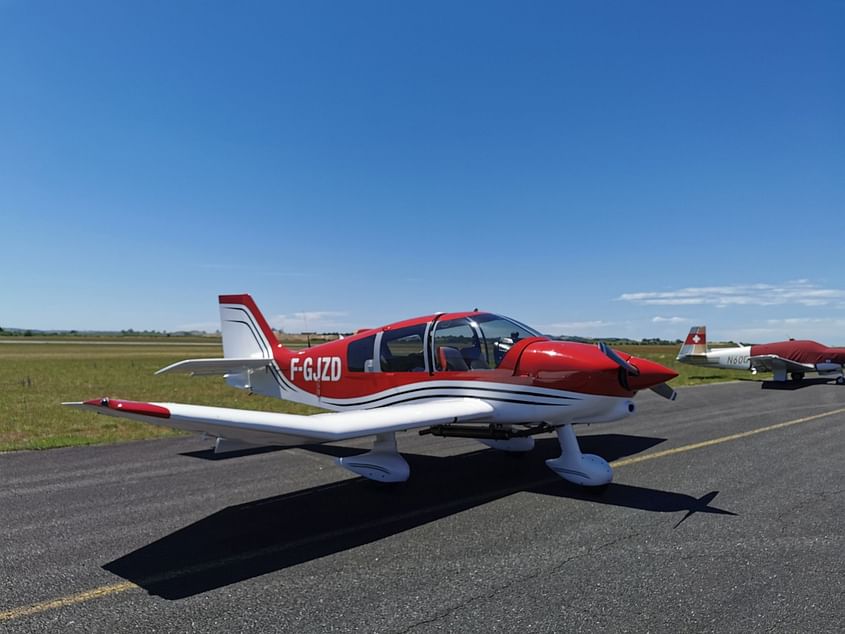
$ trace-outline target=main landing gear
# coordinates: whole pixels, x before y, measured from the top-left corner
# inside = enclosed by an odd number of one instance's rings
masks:
[[[547,466],[563,479],[578,485],[589,487],[599,491],[611,482],[613,475],[612,469],[607,461],[596,455],[582,453],[571,423],[555,428],[562,454],[558,458],[546,460]],[[389,483],[403,482],[408,479],[410,470],[407,462],[398,452],[394,432],[377,434],[372,450],[366,453],[335,459],[338,465],[356,474],[375,481]],[[509,439],[475,438],[494,448],[511,452],[527,452],[534,446],[533,438],[517,436]],[[545,426],[531,429],[524,433],[541,433],[549,428]],[[474,433],[479,434],[477,428]]]
[[[394,483],[408,480],[410,470],[408,464],[402,456],[398,453],[395,436],[395,432],[377,434],[372,450],[367,453],[335,459],[337,464],[352,472],[374,481]]]
[[[592,487],[603,487],[611,482],[613,474],[612,469],[607,461],[597,455],[589,454],[582,454],[575,433],[570,423],[556,429],[559,442],[562,452],[559,458],[546,460],[547,466],[564,479],[575,484]]]

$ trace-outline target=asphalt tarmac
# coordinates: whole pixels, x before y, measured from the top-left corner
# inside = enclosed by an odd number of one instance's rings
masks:
[[[398,445],[411,466],[411,481],[400,485],[381,485],[358,478],[335,466],[331,458],[367,449],[366,441],[214,459],[198,437],[0,455],[0,632],[243,632],[307,631],[422,632],[459,631],[616,632],[842,632],[845,618],[845,387],[814,381],[798,389],[773,389],[751,381],[680,389],[674,404],[647,393],[637,396],[638,413],[623,422],[576,428],[583,449],[616,462],[614,483],[600,496],[558,479],[542,462],[560,453],[554,436],[540,436],[534,452],[516,458],[490,450],[474,441],[401,434]]]

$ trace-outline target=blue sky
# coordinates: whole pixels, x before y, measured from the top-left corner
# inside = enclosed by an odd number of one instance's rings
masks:
[[[0,0],[0,263],[3,273],[0,326],[91,329],[216,329],[216,294],[250,292],[276,327],[317,330],[349,330],[441,310],[484,309],[507,314],[548,332],[593,336],[682,337],[691,324],[706,323],[711,338],[766,341],[795,335],[845,345],[845,208],[845,2],[307,2],[49,2]]]

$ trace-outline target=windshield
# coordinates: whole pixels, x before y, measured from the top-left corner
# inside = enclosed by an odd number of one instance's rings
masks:
[[[470,319],[475,322],[482,333],[483,338],[486,342],[494,367],[498,366],[511,346],[519,340],[528,337],[542,336],[540,333],[525,325],[503,316],[486,313]]]
[[[480,313],[471,317],[436,322],[433,338],[435,369],[441,371],[483,370],[498,367],[508,350],[519,340],[528,337],[543,336],[534,330],[520,323],[505,317],[488,313]]]

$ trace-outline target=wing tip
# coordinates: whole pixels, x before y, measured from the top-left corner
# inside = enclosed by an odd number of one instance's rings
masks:
[[[86,401],[70,402],[66,402],[62,404],[78,408],[87,408],[92,407],[130,414],[149,416],[157,418],[170,418],[171,414],[170,410],[162,406],[153,403],[116,399],[108,397],[103,397]]]

